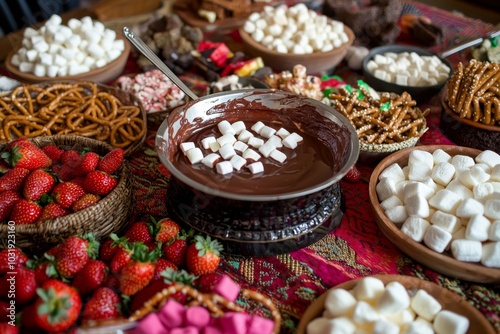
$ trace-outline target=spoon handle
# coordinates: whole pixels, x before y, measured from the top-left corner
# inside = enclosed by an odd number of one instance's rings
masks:
[[[500,35],[500,31],[499,30],[489,33],[487,36],[478,38],[475,39],[461,44],[457,46],[442,52],[440,55],[441,57],[445,58],[455,53],[465,49],[479,44],[483,42],[483,40],[489,38],[493,38],[499,35]]]
[[[132,30],[125,26],[123,29],[123,34],[136,48],[162,72],[176,85],[187,95],[193,100],[198,99],[198,96],[181,81],[178,76],[173,73],[158,57],[142,40],[142,39],[134,34]]]

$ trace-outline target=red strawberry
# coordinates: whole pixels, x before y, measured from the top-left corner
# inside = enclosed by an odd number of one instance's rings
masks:
[[[178,266],[184,265],[186,260],[186,256],[188,245],[185,239],[180,238],[175,240],[168,244],[163,245],[162,248],[165,258],[174,264]]]
[[[348,182],[354,182],[352,183],[358,182],[361,178],[361,174],[355,165],[346,173],[345,178]]]
[[[84,183],[84,188],[87,192],[92,193],[98,195],[106,195],[112,191],[116,187],[117,183],[117,179],[113,177],[106,173],[99,171],[92,171],[86,175]]]
[[[100,196],[92,194],[86,193],[88,194],[85,194],[76,201],[71,207],[74,212],[81,210],[82,210],[98,203],[100,199]]]
[[[156,261],[156,251],[150,252],[149,253],[140,248],[135,247],[131,259],[120,271],[119,282],[119,288],[122,294],[129,296],[132,296],[145,287],[150,283],[154,275],[155,269],[154,261]]]
[[[140,222],[133,223],[127,231],[124,236],[130,241],[128,242],[142,242],[145,244],[147,244],[153,241],[153,239],[149,225],[144,222],[138,221]]]
[[[204,237],[200,235],[194,236],[194,242],[188,248],[186,256],[187,267],[193,274],[198,276],[214,272],[220,263],[220,252],[223,248],[221,244],[216,240],[212,240],[210,236]]]
[[[107,265],[102,261],[93,259],[89,259],[87,263],[83,268],[83,269],[76,273],[72,282],[72,286],[75,287],[82,296],[91,294],[93,292],[98,288],[103,285],[107,275],[108,269]]]
[[[124,150],[120,148],[115,148],[109,152],[102,158],[97,167],[98,170],[105,172],[111,175],[112,174],[118,170],[122,164],[124,159]]]
[[[47,254],[54,257],[58,256],[59,253],[61,248],[61,244],[59,244],[52,247],[48,250],[46,251],[46,255]]]
[[[45,171],[41,169],[37,169],[32,171],[27,177],[24,183],[23,190],[23,195],[26,199],[35,201],[39,200],[42,196],[50,191],[54,185],[55,181],[52,175]]]
[[[121,307],[120,298],[117,293],[110,289],[106,287],[102,287],[95,291],[95,292],[85,306],[83,311],[82,318],[83,321],[95,320],[110,320],[120,318],[121,314]]]
[[[42,151],[51,159],[53,163],[58,162],[59,162],[64,151],[65,150],[63,150],[52,144],[50,144],[43,147],[42,146]]]
[[[98,247],[99,245],[92,233],[89,233],[82,237],[76,236],[71,236],[61,243],[60,249],[55,258],[56,269],[61,276],[67,278],[71,278],[84,267],[91,258],[95,258],[98,253]]]
[[[43,284],[42,288],[36,290],[39,297],[35,303],[37,312],[35,317],[35,321],[37,325],[46,331],[51,332],[58,332],[65,331],[75,323],[80,313],[82,307],[82,303],[80,297],[75,289],[63,282],[56,279],[50,279]]]
[[[55,261],[53,256],[44,253],[44,257],[39,258],[35,256],[34,259],[30,259],[27,263],[27,267],[34,270],[35,278],[38,286],[43,285],[48,279],[53,278],[57,278],[58,274],[55,268],[54,261]]]
[[[79,152],[75,150],[67,150],[62,153],[62,154],[60,158],[60,161],[62,165],[66,165],[72,167],[74,167],[79,163],[81,156]]]
[[[79,175],[85,175],[92,171],[94,171],[97,167],[99,163],[100,159],[100,157],[97,153],[93,152],[86,152],[80,159],[76,167],[75,165],[76,174]]]
[[[16,201],[13,208],[9,219],[13,221],[18,225],[31,224],[37,222],[41,214],[42,208],[35,202],[24,199],[19,199],[21,200]]]
[[[155,239],[158,242],[166,243],[175,239],[178,235],[181,229],[179,225],[171,219],[169,218],[164,218],[157,222],[156,227],[157,225],[157,231]]]
[[[21,197],[18,192],[9,190],[7,191],[0,192],[0,221],[2,221],[7,218],[9,217],[16,202],[21,199]]]
[[[39,333],[40,328],[39,328],[34,320],[37,316],[37,312],[36,303],[32,303],[22,309],[20,326],[19,327],[23,329],[23,334],[24,332],[35,333]]]
[[[132,247],[131,245],[127,243],[128,244],[123,244],[119,246],[114,256],[110,263],[110,268],[111,272],[115,273],[119,273],[124,266],[129,262],[131,261],[132,254],[133,252]]]
[[[214,289],[217,284],[219,283],[223,276],[220,274],[212,272],[208,274],[200,276],[194,283],[197,289],[201,292],[211,294],[209,293],[214,293]]]
[[[99,251],[99,259],[109,264],[119,248],[116,242],[111,237],[106,239],[101,243],[101,245]]]
[[[60,181],[69,181],[75,178],[76,175],[75,168],[71,166],[67,165],[53,165],[52,168],[52,172],[55,173]]]
[[[39,218],[39,221],[49,220],[56,219],[56,218],[64,216],[70,213],[71,212],[63,208],[58,204],[53,202],[46,204],[42,209],[42,212]]]
[[[79,185],[83,189],[85,178],[86,177],[81,176],[79,177],[73,178],[69,180],[72,183]]]
[[[0,275],[4,274],[10,271],[14,271],[16,267],[24,265],[29,259],[24,253],[24,252],[17,248],[11,249],[2,249],[0,252]]]
[[[64,182],[56,185],[52,192],[52,196],[55,202],[59,204],[62,208],[69,208],[81,197],[85,194],[85,191],[79,186],[71,182]]]
[[[52,163],[51,159],[37,146],[25,138],[20,138],[13,141],[10,145],[9,150],[2,153],[1,157],[8,162],[11,166],[15,167],[24,168],[32,170],[40,168],[44,168],[49,167]]]
[[[23,185],[24,181],[30,172],[28,169],[22,168],[13,168],[9,170],[4,174],[0,178],[0,192],[8,190],[15,191],[19,191]]]
[[[10,306],[12,310],[13,309],[10,305],[10,302],[0,300],[0,319],[8,319],[10,312],[9,308]],[[2,333],[1,330],[0,333]]]
[[[5,334],[18,334],[19,332],[19,327],[10,323],[6,322],[1,322],[0,325],[0,333]]]
[[[16,304],[23,305],[35,298],[37,285],[34,270],[25,267],[18,266],[12,274],[8,273],[1,279],[0,286],[0,294],[6,299],[10,299],[9,294],[12,290],[11,285],[14,284],[15,288],[14,300],[16,301]]]
[[[152,279],[155,280],[162,278],[161,273],[167,269],[168,268],[172,268],[170,269],[176,270],[178,269],[176,265],[169,261],[164,259],[159,258],[156,263],[154,274]]]

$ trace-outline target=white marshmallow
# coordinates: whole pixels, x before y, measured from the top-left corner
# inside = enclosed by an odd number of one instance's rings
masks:
[[[475,158],[476,162],[481,163],[487,164],[490,168],[492,168],[496,165],[500,164],[500,155],[497,153],[491,150],[484,150]]]
[[[370,324],[380,319],[381,315],[368,303],[364,301],[358,301],[356,304],[352,313],[352,318],[353,322],[359,325],[365,325]]]
[[[414,216],[418,217],[425,218],[429,217],[430,212],[429,205],[427,199],[423,196],[416,194],[417,195],[413,195],[406,199],[407,200],[406,205],[406,209],[408,217],[409,216]]]
[[[227,120],[223,120],[217,124],[218,129],[221,133],[222,135],[229,134],[233,134],[233,136],[236,132],[235,130]]]
[[[488,235],[488,239],[491,241],[500,241],[500,220],[496,220],[491,224]]]
[[[206,137],[201,140],[202,147],[205,149],[209,149],[210,147],[210,143],[212,143],[216,142],[216,137],[214,136],[208,136],[210,137]]]
[[[455,215],[451,214],[438,210],[432,215],[430,222],[432,223],[432,224],[440,227],[452,234],[456,232],[461,226],[461,221]]]
[[[238,171],[241,170],[242,167],[246,165],[247,161],[246,159],[238,155],[235,155],[229,160],[234,169]]]
[[[246,130],[246,127],[244,122],[242,121],[237,121],[231,124],[236,135],[238,135],[244,130]]]
[[[403,205],[403,203],[398,196],[394,195],[386,199],[380,203],[380,206],[382,209],[384,211],[390,208],[394,208],[392,207]]]
[[[325,317],[318,317],[313,320],[307,324],[307,333],[310,334],[334,333],[339,333],[354,334],[355,327],[351,321],[352,327],[349,326],[343,323],[339,323],[339,319],[329,319]],[[351,327],[354,330],[349,331]]]
[[[47,70],[45,65],[36,63],[34,68],[33,70],[33,74],[39,77],[43,77],[46,76],[46,72]]]
[[[259,134],[260,135],[265,138],[269,138],[275,134],[276,132],[277,131],[273,128],[265,125],[265,126],[260,129]]]
[[[276,135],[280,137],[281,139],[285,139],[286,137],[290,135],[290,132],[284,128],[280,128],[276,133]]]
[[[409,167],[408,178],[409,180],[418,181],[422,181],[431,176],[432,171],[431,167],[429,167],[427,163],[422,161],[417,161],[409,163]]]
[[[449,232],[445,230],[438,226],[432,225],[426,230],[423,239],[424,244],[431,249],[439,253],[441,253],[444,251],[451,240],[452,236]]]
[[[446,189],[454,193],[460,197],[462,199],[469,198],[473,198],[473,192],[467,187],[457,180],[452,180],[446,187]]]
[[[225,144],[233,145],[237,140],[234,135],[234,134],[229,132],[217,138],[216,140],[222,148]]]
[[[492,183],[488,182],[484,183],[481,183],[474,186],[473,189],[474,198],[480,201],[482,200],[486,200],[490,195],[494,193],[494,187]]]
[[[303,141],[303,137],[298,134],[295,132],[293,132],[282,140],[282,142],[283,146],[284,146],[291,149],[295,149],[298,145],[300,143]]]
[[[249,161],[257,161],[262,157],[257,152],[250,148],[248,148],[243,152],[242,157],[248,160]]]
[[[456,214],[458,217],[465,218],[469,218],[475,215],[482,215],[484,212],[484,207],[482,203],[473,198],[465,198],[460,204],[457,208],[456,210]]]
[[[432,154],[433,156],[434,164],[437,164],[445,162],[450,162],[451,158],[450,154],[449,154],[442,149],[436,149]]]
[[[372,333],[375,334],[399,334],[400,330],[399,326],[391,322],[386,320],[382,319],[378,320],[374,323]]]
[[[376,186],[376,190],[379,200],[379,201],[383,201],[397,193],[396,188],[396,184],[393,178],[387,177],[380,179]]]
[[[408,214],[405,206],[397,206],[389,209],[384,212],[386,216],[387,216],[389,220],[396,224],[400,224],[404,222],[408,217]]]
[[[201,162],[204,156],[200,148],[195,147],[186,151],[186,156],[189,160],[191,164],[195,164]]]
[[[416,149],[418,150],[413,150],[410,154],[408,160],[408,165],[409,165],[413,163],[425,163],[428,167],[428,169],[432,169],[434,164],[434,159],[432,153],[426,151],[420,150]]]
[[[489,267],[500,268],[500,242],[492,242],[490,243],[484,243],[482,247],[482,252],[481,263],[485,266]]]
[[[396,281],[394,281],[387,284],[384,293],[381,295],[376,304],[376,309],[383,315],[388,315],[395,314],[402,311],[410,306],[410,298],[406,289],[402,284]]]
[[[187,151],[193,148],[195,148],[195,146],[194,142],[184,142],[180,144],[180,148],[184,155],[186,155]]]
[[[394,323],[403,328],[414,322],[415,316],[415,315],[414,311],[410,308],[397,313],[390,315],[385,316],[386,319]]]
[[[423,289],[419,289],[415,295],[411,299],[410,306],[417,315],[425,319],[425,320],[432,321],[438,312],[442,310],[441,304],[431,295]]]
[[[261,129],[266,125],[263,122],[259,121],[255,123],[251,128],[255,133],[259,134]]]
[[[268,158],[275,149],[276,151],[276,148],[274,144],[270,142],[266,142],[258,148],[258,150],[264,157]]]
[[[272,151],[271,152],[269,156],[270,157],[275,160],[281,163],[282,163],[287,159],[287,155],[284,153],[276,149]],[[261,149],[263,147],[262,145]]]
[[[331,316],[335,317],[346,316],[350,316],[356,305],[357,301],[355,297],[347,290],[338,288],[339,289],[331,289],[327,292],[324,304],[324,308],[328,311]]]
[[[201,162],[202,164],[210,168],[214,168],[215,166],[221,159],[220,155],[216,153],[211,153],[207,155],[201,160]]]
[[[209,142],[209,146],[211,151],[214,152],[214,153],[219,151],[221,147],[219,143],[216,141],[214,142]]]
[[[244,151],[248,149],[248,145],[241,141],[236,141],[233,145],[233,146],[236,152],[237,151],[243,153]]]
[[[224,160],[225,161],[218,162],[216,165],[216,170],[218,174],[225,175],[233,172],[233,167],[230,161]]]
[[[246,129],[241,131],[237,138],[238,140],[243,142],[248,143],[249,139],[255,135]]]
[[[460,203],[461,199],[458,195],[446,189],[442,189],[437,192],[434,196],[429,199],[429,204],[437,209],[445,212],[454,213],[456,209]]]
[[[264,168],[262,162],[258,161],[259,162],[255,162],[249,165],[248,164],[248,169],[250,170],[252,174],[255,174],[260,173],[264,171]]]
[[[272,135],[272,136],[268,138],[267,142],[269,142],[273,144],[276,148],[281,148],[283,147],[282,140],[279,136],[275,135]]]
[[[47,76],[53,78],[57,76],[59,69],[59,67],[55,65],[51,65],[47,67]]]
[[[249,138],[248,143],[248,145],[258,149],[259,148],[264,144],[264,140],[260,138],[254,136],[254,137]]]
[[[500,198],[492,198],[490,199],[489,199],[485,202],[484,213],[485,216],[493,220],[495,220],[500,219]]]
[[[438,191],[436,190],[442,189],[442,186],[437,184],[431,177],[429,177],[419,182],[429,187],[433,190],[434,193]]]
[[[468,156],[458,154],[452,157],[451,162],[455,167],[456,170],[463,169],[468,169],[472,167],[475,163],[474,159]]]
[[[482,168],[478,168],[474,166],[469,169],[460,171],[459,175],[459,179],[463,184],[469,188],[473,188],[476,185],[486,182],[489,178],[489,174],[485,172]]]
[[[422,218],[418,217],[408,217],[405,221],[401,227],[401,231],[412,239],[417,242],[421,242],[422,241],[426,231],[430,225],[428,221]]]
[[[373,277],[365,277],[356,283],[355,287],[351,291],[353,296],[358,300],[365,301],[371,303],[378,299],[382,294],[385,290],[384,283],[380,279]]]
[[[422,318],[417,318],[417,319],[403,328],[402,334],[434,334],[434,330],[432,325],[433,324],[429,322]]]
[[[482,244],[480,241],[463,239],[458,239],[451,242],[451,251],[454,258],[460,261],[467,262],[478,262],[481,260],[482,252]]]
[[[223,145],[222,145],[218,152],[224,160],[228,160],[232,158],[236,153],[232,145],[232,144],[227,143]]]
[[[463,316],[453,312],[445,310],[441,310],[436,316],[433,323],[433,327],[436,333],[437,334],[465,334],[469,327],[469,319]]]
[[[491,169],[490,174],[490,179],[493,181],[500,181],[500,164],[498,164]]]
[[[403,191],[404,200],[405,201],[403,202],[408,203],[408,198],[416,196],[420,196],[426,199],[427,200],[431,198],[434,194],[434,189],[421,182],[418,182],[412,181],[405,184]]]
[[[465,235],[466,239],[472,240],[483,241],[488,240],[488,235],[491,223],[485,216],[481,215],[475,215],[470,218],[468,223],[466,227]]]
[[[434,166],[433,171],[432,169],[431,177],[436,183],[441,185],[446,187],[453,178],[455,174],[455,167],[451,164],[447,162],[441,162]]]

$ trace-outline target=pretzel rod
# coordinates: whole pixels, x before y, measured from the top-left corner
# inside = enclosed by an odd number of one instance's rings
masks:
[[[461,110],[460,117],[466,118],[470,118],[471,111],[469,107],[464,108],[464,104],[466,99],[468,95],[471,90],[472,83],[474,79],[474,75],[476,71],[479,66],[479,63],[475,61],[471,61],[470,65],[466,67],[464,75],[464,80],[462,80],[459,90],[466,90],[468,94],[461,94],[458,102],[456,105],[456,110]]]
[[[448,102],[450,106],[454,106],[456,102],[456,98],[458,94],[460,83],[462,80],[464,68],[463,70],[463,65],[461,62],[457,65],[457,69],[454,75],[455,79],[454,81],[450,80],[449,80],[447,84],[448,88],[447,94],[448,96]]]

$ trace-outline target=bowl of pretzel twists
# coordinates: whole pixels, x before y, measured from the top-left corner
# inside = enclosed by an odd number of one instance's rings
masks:
[[[369,86],[360,81],[358,89],[350,86],[337,89],[329,95],[327,101],[348,119],[355,129],[359,139],[360,147],[359,162],[367,164],[375,164],[385,157],[392,153],[406,148],[415,146],[420,138],[428,129],[425,116],[429,113],[428,109],[422,111],[409,93],[405,92],[401,94],[383,92],[381,93],[375,91]]]
[[[37,84],[18,86],[11,91],[0,94],[0,143],[10,142],[15,139],[21,137],[33,138],[41,136],[64,135],[75,135],[98,140],[123,149],[127,154],[131,152],[141,144],[145,137],[147,128],[145,112],[139,100],[132,94],[118,88],[87,81],[66,81],[62,82],[49,82]]]
[[[458,145],[484,150],[500,151],[500,64],[472,59],[467,65],[459,63],[455,72],[448,82],[442,93],[442,110],[440,124],[441,130],[446,137]]]

